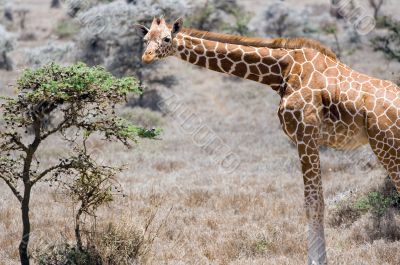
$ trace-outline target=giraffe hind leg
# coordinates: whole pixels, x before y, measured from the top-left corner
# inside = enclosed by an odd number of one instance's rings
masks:
[[[394,128],[396,129],[379,130],[381,131],[376,130],[376,126],[371,126],[368,132],[370,146],[381,163],[387,171],[397,190],[400,194],[400,129]]]
[[[389,175],[393,183],[396,188],[397,192],[400,193],[400,171],[395,171],[397,172],[390,172]]]
[[[386,170],[387,170],[388,174],[398,193],[399,192],[400,194],[400,159],[397,157],[389,155],[385,155],[383,151],[380,150],[376,151],[373,147],[374,152],[377,156],[379,160]],[[400,147],[400,142],[399,145]]]

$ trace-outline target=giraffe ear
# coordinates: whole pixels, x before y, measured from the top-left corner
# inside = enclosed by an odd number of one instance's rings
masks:
[[[172,36],[174,36],[182,29],[183,25],[183,19],[181,18],[179,18],[173,23],[171,32]]]
[[[136,34],[143,38],[149,31],[150,30],[146,27],[142,25],[138,24],[134,25],[134,27]]]

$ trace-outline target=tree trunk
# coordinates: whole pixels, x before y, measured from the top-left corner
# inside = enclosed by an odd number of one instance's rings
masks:
[[[75,231],[76,243],[79,251],[83,251],[83,250],[80,227],[80,218],[83,212],[81,206],[78,211],[75,217]]]
[[[375,8],[374,11],[374,17],[376,21],[378,18],[379,12],[379,8]]]
[[[30,229],[29,208],[29,203],[30,199],[31,187],[30,183],[25,183],[24,186],[24,196],[21,205],[22,219],[23,229],[22,238],[19,245],[19,253],[20,257],[21,265],[28,265],[30,264],[28,254],[28,246],[30,235]]]
[[[337,52],[338,52],[337,56],[340,60],[342,53],[342,51],[339,40],[337,33],[336,31],[334,34],[334,36],[337,48]]]
[[[29,146],[24,162],[22,177],[24,185],[24,193],[23,198],[21,204],[21,208],[23,229],[22,238],[19,245],[19,253],[20,257],[21,265],[29,265],[28,247],[30,236],[30,229],[29,206],[32,186],[33,184],[30,179],[30,170],[32,161],[35,153],[37,149],[41,142],[41,134],[42,122],[34,118],[33,129],[34,127],[35,136],[34,141]]]

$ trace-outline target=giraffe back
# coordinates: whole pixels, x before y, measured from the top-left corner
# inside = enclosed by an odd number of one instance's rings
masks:
[[[398,122],[400,114],[400,88],[391,82],[377,79],[353,70],[344,64],[325,55],[310,49],[294,50],[291,54],[293,65],[289,74],[283,102],[285,109],[297,109],[318,108],[320,123],[320,144],[340,149],[353,149],[368,142],[367,125],[367,119],[372,116],[377,122],[373,125],[381,128],[392,128],[391,133],[400,136],[400,122]]]

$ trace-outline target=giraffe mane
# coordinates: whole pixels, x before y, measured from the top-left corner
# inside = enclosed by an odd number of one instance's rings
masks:
[[[188,28],[183,28],[181,32],[190,36],[205,39],[207,40],[233,44],[257,47],[278,48],[291,49],[295,49],[308,48],[313,49],[327,56],[336,61],[337,61],[336,54],[329,48],[317,41],[301,37],[297,38],[274,38],[270,39],[262,38],[248,37],[236,35],[232,35],[220,33],[211,32]]]

